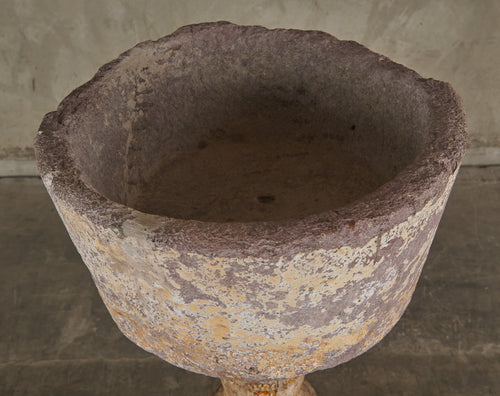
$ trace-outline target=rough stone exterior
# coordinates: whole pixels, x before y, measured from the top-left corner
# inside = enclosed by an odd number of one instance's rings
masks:
[[[451,174],[442,194],[428,202],[421,210],[382,234],[374,236],[361,246],[344,246],[303,251],[294,255],[266,258],[256,256],[236,257],[199,254],[194,244],[190,250],[166,246],[158,248],[154,234],[159,225],[154,217],[137,213],[118,227],[95,224],[87,216],[79,214],[62,201],[55,201],[66,228],[88,267],[103,299],[117,325],[126,336],[144,349],[174,364],[195,372],[226,378],[266,379],[292,378],[319,369],[331,367],[357,356],[377,343],[398,321],[409,302],[425,260],[455,176]],[[50,181],[44,176],[44,181],[50,189]]]
[[[262,381],[289,379],[345,362],[364,352],[381,340],[400,318],[409,302],[426,258],[463,155],[466,137],[464,116],[460,101],[448,84],[425,79],[385,59],[391,70],[425,93],[420,99],[429,119],[429,143],[414,161],[390,181],[364,198],[344,207],[300,219],[264,222],[222,223],[178,219],[144,213],[107,198],[88,185],[85,174],[78,167],[69,141],[76,125],[69,121],[85,117],[87,104],[80,106],[79,97],[90,98],[94,83],[106,81],[107,73],[120,66],[118,60],[103,67],[94,79],[70,95],[56,112],[49,113],[40,127],[35,144],[42,179],[71,237],[89,270],[104,302],[121,331],[137,345],[171,363],[192,371],[229,380]],[[242,34],[236,25],[221,22],[184,28],[163,40],[187,41],[192,34]],[[328,39],[348,52],[374,54],[363,47],[321,35],[321,41],[313,41],[319,51]],[[288,34],[318,37],[319,32],[268,31],[260,27],[248,27],[244,34]],[[140,45],[145,50],[158,44],[150,42]],[[122,59],[134,55],[133,51],[122,55]]]

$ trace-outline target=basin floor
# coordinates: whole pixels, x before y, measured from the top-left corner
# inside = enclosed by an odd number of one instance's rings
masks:
[[[191,373],[168,364],[140,349],[125,338],[113,323],[82,261],[69,238],[39,178],[2,178],[0,182],[0,395],[142,395],[207,396],[216,383],[215,379]],[[307,377],[319,396],[424,395],[500,395],[500,167],[464,167],[460,171],[413,298],[403,318],[382,342],[365,354],[339,367],[314,373]]]
[[[295,219],[341,207],[371,192],[391,178],[378,172],[355,156],[345,154],[333,144],[324,142],[310,143],[272,139],[257,140],[252,142],[230,141],[210,143],[200,149],[181,152],[168,158],[158,167],[144,187],[140,187],[133,207],[144,212],[179,218],[218,222],[247,221],[265,221],[285,219]]]

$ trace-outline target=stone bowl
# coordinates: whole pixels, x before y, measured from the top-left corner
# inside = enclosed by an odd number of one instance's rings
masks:
[[[338,40],[325,32],[241,26],[224,21],[186,26],[159,40],[143,42],[101,67],[95,76],[64,99],[56,111],[45,116],[34,143],[41,177],[72,239],[89,270],[103,300],[120,330],[134,343],[178,367],[222,379],[221,395],[277,395],[315,394],[302,376],[313,371],[334,367],[365,352],[383,338],[400,318],[411,298],[465,150],[466,132],[463,105],[449,84],[426,78],[354,42]]]

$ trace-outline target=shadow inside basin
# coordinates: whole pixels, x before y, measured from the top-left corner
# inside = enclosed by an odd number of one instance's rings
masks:
[[[353,154],[342,152],[337,145],[324,139],[320,142],[309,142],[287,139],[277,139],[230,134],[234,139],[210,140],[201,140],[195,148],[179,152],[167,158],[156,167],[146,182],[139,185],[136,199],[132,206],[140,211],[178,218],[220,222],[237,221],[241,222],[295,219],[337,208],[347,204],[374,190],[388,179],[387,175],[381,174]],[[216,132],[224,135],[223,129]]]
[[[341,207],[361,198],[393,178],[417,156],[423,144],[418,133],[412,133],[414,120],[402,122],[403,117],[395,117],[387,122],[388,116],[380,111],[369,114],[363,104],[355,106],[347,100],[341,105],[326,107],[313,96],[302,95],[302,103],[292,97],[285,103],[279,98],[260,94],[236,98],[228,97],[203,112],[196,108],[212,102],[208,95],[200,95],[199,102],[186,111],[179,125],[162,122],[163,105],[162,98],[151,98],[153,104],[144,111],[140,107],[141,115],[128,132],[120,125],[104,134],[101,152],[93,146],[87,161],[88,147],[83,146],[85,156],[77,155],[85,182],[108,198],[147,213],[182,219],[218,222],[243,222],[297,219]],[[81,153],[82,141],[76,141],[73,148],[77,154]],[[116,146],[116,151],[103,155],[104,150]],[[135,116],[125,113],[124,119]],[[186,100],[179,94],[179,102]],[[233,110],[228,116],[228,107]]]
[[[292,40],[282,31],[270,31],[247,40],[235,40],[233,36],[217,30],[195,39],[189,35],[179,35],[177,44],[164,40],[133,49],[122,56],[121,60],[104,68],[99,78],[72,99],[74,108],[68,108],[69,145],[81,178],[87,185],[108,199],[145,212],[177,218],[219,222],[244,222],[295,219],[338,208],[361,198],[393,178],[416,159],[431,142],[426,91],[416,83],[415,75],[350,42],[341,45],[330,37],[319,43],[317,33],[311,32]],[[237,34],[245,38],[245,27]]]

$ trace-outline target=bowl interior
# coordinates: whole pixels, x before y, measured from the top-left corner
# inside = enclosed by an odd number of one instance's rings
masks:
[[[107,198],[145,212],[177,218],[221,222],[244,222],[302,218],[309,215],[335,209],[360,199],[394,177],[417,158],[429,140],[427,134],[428,112],[422,92],[412,81],[416,74],[405,74],[391,62],[354,43],[341,42],[325,34],[278,30],[247,30],[241,27],[229,33],[222,28],[203,30],[194,34],[178,34],[154,43],[132,49],[104,73],[102,78],[94,84],[69,138],[72,154],[85,182]]]

